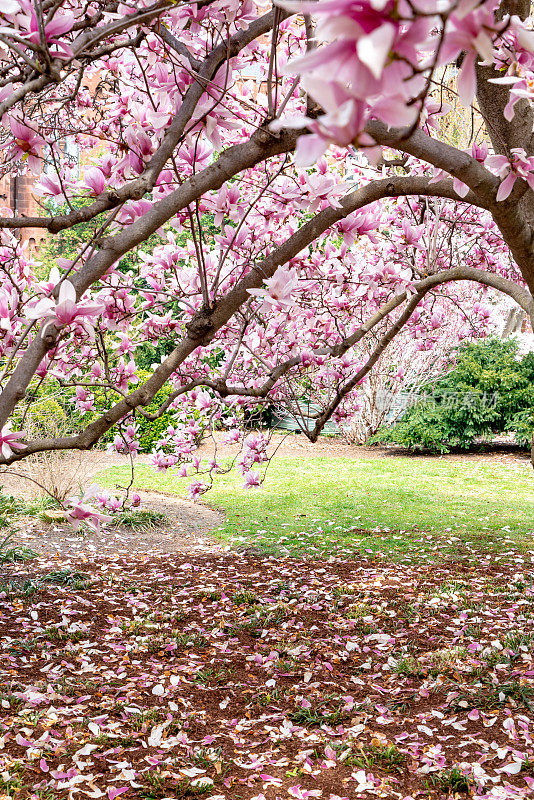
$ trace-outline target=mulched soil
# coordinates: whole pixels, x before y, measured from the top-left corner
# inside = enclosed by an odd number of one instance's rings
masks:
[[[0,797],[36,798],[206,798],[210,800],[259,800],[368,798],[525,798],[534,796],[534,663],[534,570],[532,557],[511,550],[506,554],[482,556],[474,552],[455,562],[399,566],[376,559],[308,561],[226,553],[166,554],[158,557],[48,558],[3,567],[0,583]]]

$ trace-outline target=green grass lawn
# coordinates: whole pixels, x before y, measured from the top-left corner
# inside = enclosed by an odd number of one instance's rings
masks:
[[[234,544],[294,555],[314,555],[359,550],[382,553],[402,559],[426,553],[445,556],[461,553],[466,547],[487,550],[508,548],[512,545],[530,549],[534,530],[534,476],[527,464],[472,461],[423,460],[403,457],[362,460],[318,458],[275,458],[270,465],[265,483],[258,489],[243,490],[241,476],[236,472],[218,476],[214,488],[203,498],[208,505],[222,509],[227,517],[215,534]],[[134,488],[185,496],[189,480],[179,479],[172,470],[160,474],[147,465],[135,469]],[[97,476],[98,483],[111,489],[129,482],[129,467],[107,469]]]

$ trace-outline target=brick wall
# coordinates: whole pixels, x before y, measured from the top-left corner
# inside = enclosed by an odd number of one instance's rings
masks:
[[[16,216],[39,216],[43,213],[33,195],[33,187],[36,182],[37,178],[33,173],[29,172],[23,175],[8,175],[0,178],[0,207],[6,207],[12,210]],[[30,248],[37,248],[46,237],[46,232],[42,229],[24,228],[16,233],[23,243],[28,243]]]

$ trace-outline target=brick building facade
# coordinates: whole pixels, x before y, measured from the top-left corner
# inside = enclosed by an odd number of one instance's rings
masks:
[[[33,190],[37,177],[29,171],[22,175],[7,175],[0,178],[0,207],[7,207],[17,216],[43,216],[43,211],[34,195]],[[18,234],[23,242],[28,243],[30,250],[38,248],[47,235],[45,229],[23,228]]]

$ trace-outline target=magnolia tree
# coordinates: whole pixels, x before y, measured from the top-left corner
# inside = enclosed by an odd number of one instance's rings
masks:
[[[184,476],[202,471],[194,452],[203,431],[226,426],[229,441],[244,443],[238,461],[248,486],[260,483],[267,441],[260,435],[243,435],[239,423],[244,409],[271,401],[318,400],[307,434],[315,440],[328,419],[350,413],[350,397],[400,332],[419,348],[431,348],[452,316],[460,335],[484,333],[488,315],[484,292],[501,291],[534,318],[534,32],[530,31],[529,3],[464,0],[331,0],[261,5],[250,0],[136,0],[0,0],[0,104],[2,171],[12,176],[32,171],[42,213],[29,217],[4,209],[0,222],[1,459],[4,466],[42,451],[92,448],[115,425],[117,449],[136,454],[138,418],[173,411],[175,420],[155,449],[153,460],[158,469],[177,465]],[[24,408],[52,386],[73,397],[78,427],[64,437],[30,438],[24,430]],[[60,259],[50,272],[19,242],[24,227],[58,236],[80,230],[75,256]],[[467,109],[461,146],[448,121],[450,97]],[[192,484],[192,495],[204,492],[217,465],[215,458]],[[157,356],[148,377],[136,365],[147,348]],[[157,411],[145,410],[166,382],[172,389]],[[75,519],[97,518],[82,498],[72,509]],[[95,396],[108,398],[104,412],[96,412]]]

